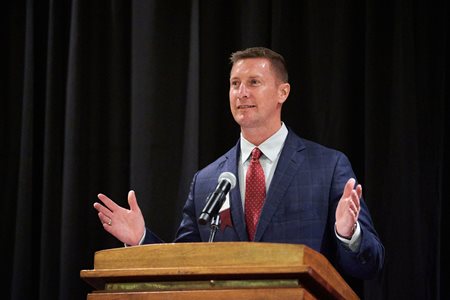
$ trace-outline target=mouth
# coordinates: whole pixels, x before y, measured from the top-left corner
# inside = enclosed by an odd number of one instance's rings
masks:
[[[241,109],[247,109],[256,107],[256,105],[240,105],[236,108]]]

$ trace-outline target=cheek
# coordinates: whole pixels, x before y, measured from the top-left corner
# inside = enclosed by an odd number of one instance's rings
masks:
[[[229,104],[230,110],[232,113],[234,115],[236,111],[236,99],[230,95],[229,100]]]
[[[229,97],[230,105],[233,106],[236,104],[237,99],[236,92],[232,90],[230,90],[229,95]]]
[[[238,93],[239,92],[235,89],[230,88],[229,93],[230,100],[232,98],[236,98]]]

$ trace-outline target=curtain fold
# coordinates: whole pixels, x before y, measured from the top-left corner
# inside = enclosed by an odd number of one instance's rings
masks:
[[[37,228],[33,228],[35,224],[39,224],[39,214],[34,214],[35,210],[38,206],[29,200],[33,198],[33,192],[40,192],[35,190],[39,185],[33,182],[33,175],[37,174],[39,161],[35,154],[39,151],[39,141],[36,145],[34,137],[37,133],[36,128],[39,116],[36,103],[34,73],[36,69],[35,64],[35,53],[34,22],[35,18],[33,1],[27,1],[25,13],[24,39],[23,76],[22,80],[23,84],[19,101],[21,101],[20,127],[17,132],[18,136],[19,146],[17,170],[17,184],[15,192],[16,209],[13,213],[15,216],[14,229],[12,265],[11,292],[12,297],[16,299],[25,298],[27,291],[35,289],[35,282],[32,280],[38,269],[34,267],[40,262],[33,259],[33,254],[27,249],[31,249],[40,232]],[[36,200],[41,200],[37,196]]]

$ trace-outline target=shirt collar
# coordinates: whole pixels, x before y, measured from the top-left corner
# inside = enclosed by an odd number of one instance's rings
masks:
[[[266,157],[272,162],[276,159],[280,152],[283,146],[285,141],[288,134],[288,129],[283,122],[281,128],[274,134],[262,143],[258,147],[264,155]],[[251,154],[251,152],[256,146],[251,143],[243,137],[241,132],[240,142],[241,150],[241,163],[244,164],[248,159]]]

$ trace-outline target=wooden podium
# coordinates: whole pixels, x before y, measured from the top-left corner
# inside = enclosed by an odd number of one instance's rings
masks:
[[[187,243],[146,245],[97,251],[94,258],[94,270],[81,270],[80,276],[95,289],[86,296],[88,300],[120,299],[224,299],[228,300],[243,299],[358,299],[358,297],[323,255],[303,245],[267,243],[237,242],[216,242],[212,243]]]

